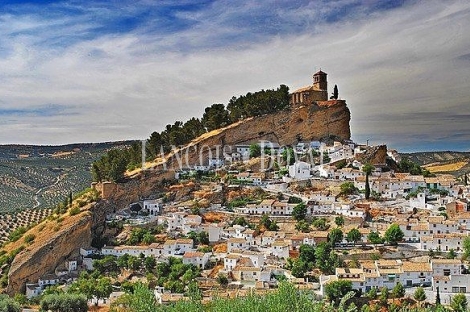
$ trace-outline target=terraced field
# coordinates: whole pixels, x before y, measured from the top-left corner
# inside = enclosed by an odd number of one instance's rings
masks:
[[[0,215],[0,245],[1,245],[8,241],[9,234],[20,227],[28,228],[30,226],[35,223],[38,223],[50,215],[51,215],[52,211],[51,209],[29,209],[16,213],[8,214],[4,214]]]
[[[88,144],[78,144],[62,146],[31,146],[9,145],[0,146],[0,213],[11,213],[36,208],[42,209],[53,207],[64,199],[70,191],[76,193],[90,186],[92,180],[90,172],[91,163],[100,157],[109,149],[127,147],[131,142],[112,142],[110,143]]]

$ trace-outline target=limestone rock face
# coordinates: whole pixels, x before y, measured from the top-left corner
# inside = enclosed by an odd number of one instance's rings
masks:
[[[344,100],[339,102],[335,105],[327,107],[313,104],[275,113],[254,118],[250,118],[221,129],[208,133],[196,139],[181,150],[178,157],[169,158],[166,164],[167,168],[177,168],[182,161],[190,164],[199,163],[199,159],[208,157],[210,150],[211,156],[217,156],[214,151],[218,147],[222,147],[224,151],[229,152],[228,147],[238,144],[246,144],[262,140],[266,140],[283,145],[294,144],[300,140],[305,141],[320,140],[320,139],[332,136],[340,140],[350,139],[350,112]]]
[[[363,153],[356,156],[356,159],[363,163],[369,163],[373,165],[382,165],[386,164],[387,152],[387,146],[385,145],[381,145],[377,146],[373,146],[367,147]]]
[[[12,263],[9,273],[9,283],[6,292],[11,295],[20,292],[24,292],[25,283],[34,283],[45,274],[50,273],[70,255],[79,248],[89,246],[92,237],[91,233],[92,219],[92,215],[88,213],[82,213],[73,224],[63,226],[60,230],[46,240],[36,242],[17,255]]]

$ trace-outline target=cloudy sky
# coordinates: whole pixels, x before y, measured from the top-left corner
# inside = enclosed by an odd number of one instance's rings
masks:
[[[328,74],[329,86],[338,85],[340,97],[346,99],[352,115],[351,128],[353,139],[358,142],[384,143],[401,151],[436,150],[470,150],[470,11],[470,1],[434,0],[419,1],[329,0],[295,1],[291,0],[221,1],[197,0],[14,1],[2,0],[0,7],[0,143],[55,144],[147,138],[152,131],[161,131],[166,124],[202,115],[203,108],[214,103],[227,103],[232,96],[286,84],[293,90],[311,83],[311,75],[320,68]]]

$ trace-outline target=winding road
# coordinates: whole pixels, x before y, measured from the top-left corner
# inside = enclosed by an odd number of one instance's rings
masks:
[[[36,203],[33,209],[40,207],[43,204],[39,201],[39,197],[40,193],[58,184],[63,178],[67,174],[63,174],[58,176],[57,175],[56,181],[52,184],[41,188],[33,195],[33,199]]]

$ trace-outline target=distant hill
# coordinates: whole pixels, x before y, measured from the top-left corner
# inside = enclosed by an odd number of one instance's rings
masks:
[[[6,145],[0,145],[0,212],[8,212],[32,208],[45,208],[50,207],[62,201],[69,192],[78,192],[89,186],[92,180],[90,170],[91,163],[102,156],[106,151],[116,148],[122,148],[130,145],[133,141],[124,141],[120,142],[94,143],[74,144],[59,146]]]
[[[470,152],[462,152],[442,151],[437,152],[427,152],[405,153],[400,153],[401,157],[407,157],[412,161],[421,165],[425,167],[429,170],[434,173],[447,173],[451,174],[455,176],[460,176],[466,173],[470,173]]]

